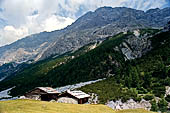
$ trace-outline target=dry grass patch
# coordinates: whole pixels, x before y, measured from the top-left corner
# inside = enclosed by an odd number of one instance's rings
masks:
[[[153,113],[141,109],[135,110],[129,110],[115,111],[108,107],[104,105],[87,105],[69,104],[65,104],[49,102],[38,101],[30,100],[13,100],[9,101],[0,101],[0,113]]]

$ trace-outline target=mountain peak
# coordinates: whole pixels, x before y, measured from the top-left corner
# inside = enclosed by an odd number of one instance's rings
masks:
[[[52,55],[58,54],[59,55],[64,53],[70,51],[74,50],[87,44],[93,42],[97,40],[102,40],[108,36],[112,36],[118,33],[123,32],[130,30],[147,27],[152,28],[152,27],[157,28],[164,27],[164,25],[166,25],[169,20],[170,14],[170,8],[160,9],[153,9],[149,10],[146,12],[139,10],[123,7],[114,7],[116,8],[108,7],[102,7],[97,9],[93,12],[89,12],[84,15],[75,21],[74,23],[63,30],[54,31],[51,33],[42,33],[25,38],[20,40],[15,43],[9,45],[2,48],[0,48],[0,64],[6,63],[13,62],[17,61],[18,62],[26,61],[37,58],[36,56],[43,56],[38,60],[44,59]],[[17,56],[20,55],[16,53],[19,50],[24,50],[24,54],[21,56]],[[14,59],[14,53],[16,56]],[[153,12],[155,13],[150,13]]]
[[[160,11],[162,9],[156,8],[154,9],[150,9],[145,12],[147,13],[152,13]]]
[[[95,12],[106,10],[113,10],[113,8],[112,7],[104,6],[105,7],[101,7],[95,10]]]

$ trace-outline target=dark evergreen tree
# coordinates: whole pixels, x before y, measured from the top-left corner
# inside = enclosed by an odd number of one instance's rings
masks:
[[[143,83],[144,88],[150,88],[152,81],[152,75],[148,73],[147,72],[144,76],[144,85]]]
[[[132,87],[139,88],[140,84],[139,83],[140,81],[138,72],[136,68],[137,67],[132,67],[131,71],[132,79]]]
[[[151,105],[151,111],[153,111],[157,112],[158,110],[158,103],[157,105],[156,100],[155,100],[151,101],[151,103],[152,107]]]
[[[159,111],[160,111],[164,113],[166,112],[168,108],[167,109],[168,104],[166,100],[163,98],[158,102]]]
[[[170,95],[167,95],[167,97],[165,97],[165,100],[168,102],[170,102]]]

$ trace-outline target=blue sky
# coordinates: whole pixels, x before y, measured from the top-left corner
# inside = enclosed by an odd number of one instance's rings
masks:
[[[162,8],[170,6],[170,0],[0,0],[0,46],[6,45],[11,43],[26,36],[44,31],[52,31],[56,30],[61,29],[73,23],[76,19],[84,14],[89,11],[93,11],[98,8],[103,6],[120,7],[122,6],[127,7],[143,10],[145,11],[149,9],[156,8]]]

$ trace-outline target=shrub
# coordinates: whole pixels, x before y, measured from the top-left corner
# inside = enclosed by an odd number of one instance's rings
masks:
[[[152,107],[151,105],[151,111],[153,111],[157,112],[158,110],[158,103],[157,105],[156,100],[155,100],[151,101],[151,103]]]
[[[143,99],[139,96],[136,97],[132,99],[136,100],[135,101],[139,102]]]
[[[158,103],[159,110],[164,113],[165,112],[168,110],[167,105],[168,107],[168,103],[167,102],[163,97]]]
[[[152,95],[146,95],[142,98],[148,101],[149,100],[155,99],[154,98],[154,96]]]
[[[141,87],[139,88],[138,89],[138,93],[140,94],[144,94],[148,93],[147,89],[146,89],[142,87]]]
[[[170,95],[169,95],[164,99],[168,102],[170,102]]]

